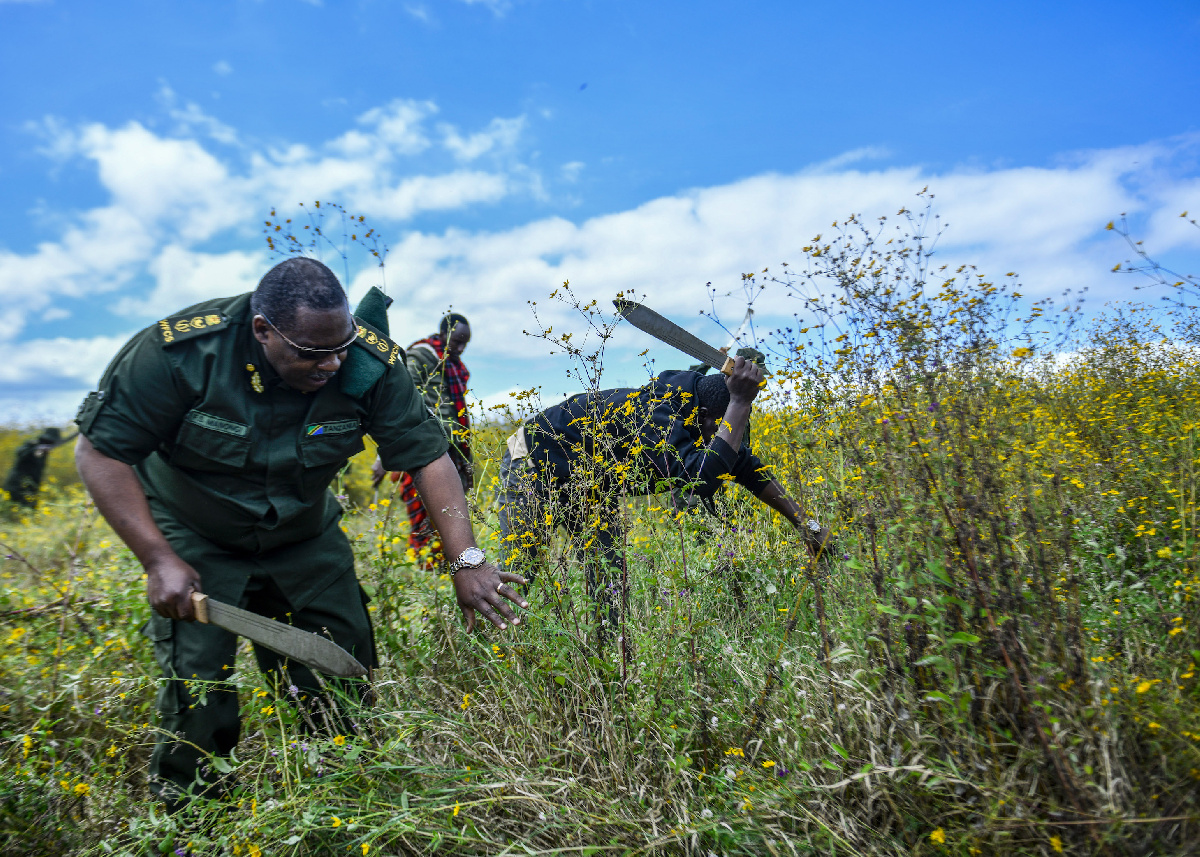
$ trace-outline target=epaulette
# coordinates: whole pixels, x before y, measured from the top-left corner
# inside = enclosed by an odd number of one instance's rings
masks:
[[[365,349],[387,365],[392,366],[404,360],[404,353],[400,346],[376,328],[356,316],[354,320],[358,333],[355,343]]]
[[[354,344],[358,347],[350,355],[340,371],[342,392],[356,398],[362,396],[387,372],[387,368],[393,366],[398,362],[403,364],[405,358],[403,350],[387,336],[355,315],[354,320],[358,334]],[[380,362],[365,359],[365,357],[355,357],[361,349],[377,358]]]
[[[166,318],[158,322],[158,328],[162,343],[164,347],[175,343],[221,330],[227,327],[230,319],[225,314],[218,312],[207,312],[199,314]]]

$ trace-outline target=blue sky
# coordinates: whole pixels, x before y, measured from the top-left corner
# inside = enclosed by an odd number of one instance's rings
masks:
[[[719,344],[723,337],[697,313],[707,305],[704,283],[735,289],[739,273],[793,259],[810,236],[850,213],[891,214],[928,183],[950,228],[942,247],[947,261],[975,262],[989,272],[1018,271],[1031,298],[1088,286],[1094,307],[1127,294],[1131,281],[1107,273],[1126,254],[1102,224],[1126,210],[1151,249],[1182,268],[1200,271],[1200,236],[1176,215],[1200,207],[1200,69],[1200,7],[1193,3],[838,4],[509,0],[124,2],[0,1],[0,291],[0,420],[67,418],[122,340],[143,325],[199,299],[248,290],[271,263],[259,230],[267,212],[322,198],[366,215],[393,247],[387,269],[394,333],[404,343],[427,332],[448,303],[474,318],[475,339],[467,355],[476,394],[492,402],[512,388],[542,384],[547,401],[570,386],[557,359],[523,335],[533,299],[556,326],[572,322],[543,298],[566,278],[589,299],[636,287],[655,305]],[[610,383],[636,383],[642,371],[632,356],[648,344],[630,334],[617,340]],[[374,270],[356,266],[349,280],[353,298],[373,281]],[[661,367],[683,362],[664,349],[653,351]],[[769,302],[759,313],[792,311]]]

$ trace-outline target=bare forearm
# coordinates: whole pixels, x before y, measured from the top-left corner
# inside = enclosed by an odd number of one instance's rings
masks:
[[[787,495],[780,483],[773,478],[759,494],[758,498],[764,503],[785,517],[795,526],[799,527],[803,522],[805,512],[798,502]]]
[[[469,547],[476,545],[461,481],[448,453],[439,458],[422,468],[411,472],[415,485],[433,524],[441,538],[444,556],[452,560]]]
[[[76,447],[76,466],[83,481],[101,514],[144,566],[150,566],[173,551],[152,518],[147,500],[137,475],[131,466],[111,458],[98,451],[86,437],[80,437]]]
[[[133,552],[146,571],[148,602],[157,613],[170,618],[190,621],[195,617],[190,594],[201,589],[200,574],[177,555],[154,522],[145,494],[133,468],[98,451],[86,437],[80,437],[76,450],[76,465],[82,479],[101,513],[117,534]]]
[[[732,450],[737,451],[741,446],[744,433],[747,426],[752,406],[752,401],[743,401],[732,397],[720,422],[716,436],[726,442]]]
[[[463,488],[450,455],[446,454],[424,467],[410,472],[432,522],[441,536],[444,554],[451,562],[475,544]],[[529,605],[511,585],[527,582],[520,575],[504,572],[488,561],[478,566],[462,568],[452,575],[456,598],[466,621],[468,630],[474,630],[477,610],[498,629],[505,630],[508,622],[519,624],[520,620],[511,609],[511,603],[525,608]]]

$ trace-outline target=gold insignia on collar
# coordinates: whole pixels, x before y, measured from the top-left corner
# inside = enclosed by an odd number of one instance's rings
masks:
[[[246,363],[246,370],[251,373],[250,380],[251,387],[255,392],[260,394],[264,392],[264,386],[262,382],[261,377],[254,364]]]

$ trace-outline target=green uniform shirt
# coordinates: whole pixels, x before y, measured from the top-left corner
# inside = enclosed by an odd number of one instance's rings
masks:
[[[98,389],[85,400],[77,420],[83,433],[102,454],[134,466],[157,518],[166,513],[203,539],[234,555],[279,559],[268,570],[295,604],[347,569],[350,547],[335,524],[342,510],[328,487],[347,459],[363,449],[363,434],[371,434],[386,469],[412,471],[444,455],[449,445],[439,422],[429,414],[406,369],[401,348],[357,318],[359,334],[338,377],[314,393],[301,393],[283,385],[267,361],[251,327],[250,294],[203,302],[136,334],[105,370]],[[353,361],[381,361],[385,371],[364,390],[350,390]],[[336,533],[311,544],[323,554],[297,564],[293,544]]]

